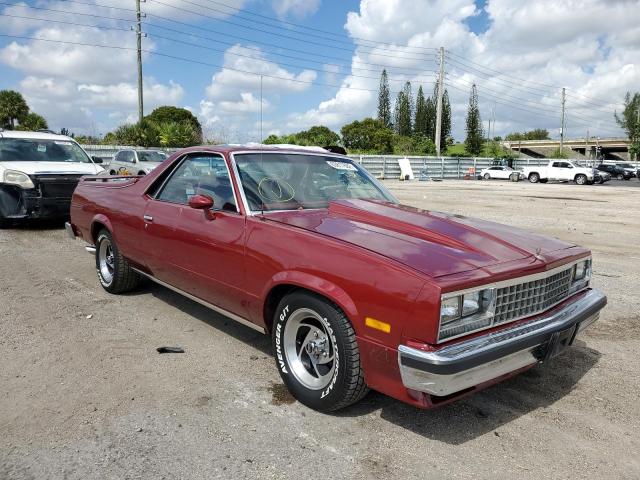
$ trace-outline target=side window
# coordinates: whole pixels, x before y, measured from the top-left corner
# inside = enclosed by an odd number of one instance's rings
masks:
[[[217,155],[195,154],[187,157],[175,170],[157,196],[157,200],[186,205],[191,197],[195,195],[206,195],[214,199],[214,210],[237,211],[233,190],[226,164],[223,158]]]
[[[126,163],[135,163],[135,155],[133,151],[125,151],[121,153],[123,154],[122,161]]]
[[[554,162],[552,165],[552,167],[557,168],[561,168],[561,162]]]

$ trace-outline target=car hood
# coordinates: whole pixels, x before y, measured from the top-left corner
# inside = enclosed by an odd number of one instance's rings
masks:
[[[39,161],[35,162],[23,161],[12,161],[10,162],[0,162],[0,168],[22,172],[28,175],[47,174],[69,174],[92,175],[100,173],[103,169],[97,165],[92,163],[68,162],[45,162]]]
[[[265,214],[265,218],[307,230],[361,247],[401,263],[432,277],[444,276],[536,256],[573,247],[574,245],[552,238],[542,236],[496,223],[389,203],[366,200],[352,199],[331,202],[328,209],[273,212]]]

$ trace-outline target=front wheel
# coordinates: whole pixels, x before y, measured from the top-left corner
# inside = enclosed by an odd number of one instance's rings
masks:
[[[578,185],[584,185],[587,183],[587,179],[586,175],[582,174],[580,174],[575,177],[575,183]]]
[[[368,391],[360,361],[360,356],[354,330],[348,318],[337,306],[321,297],[310,293],[299,291],[287,295],[281,300],[275,313],[273,325],[273,348],[277,366],[284,383],[295,398],[307,406],[316,410],[326,412],[338,410],[359,401]]]
[[[115,294],[132,290],[140,283],[140,277],[131,267],[128,261],[121,254],[114,241],[111,233],[108,230],[104,229],[99,232],[96,243],[96,251],[95,256],[97,273],[100,283],[107,292]]]
[[[617,177],[618,180],[624,180],[624,175],[622,174],[618,174]]]

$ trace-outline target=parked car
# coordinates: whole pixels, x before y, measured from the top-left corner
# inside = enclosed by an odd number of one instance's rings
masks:
[[[579,185],[592,184],[594,180],[593,168],[581,167],[568,160],[550,160],[547,166],[524,167],[523,172],[524,176],[532,183],[546,183],[549,181],[555,181],[566,182],[573,181]]]
[[[513,179],[514,175],[518,180],[525,178],[522,172],[507,166],[492,166],[481,170],[480,174],[482,178],[486,180],[495,179]]]
[[[631,174],[631,177],[637,177],[637,169],[632,164],[628,163],[618,163],[617,166],[623,169]]]
[[[599,184],[603,184],[611,180],[611,176],[608,172],[600,171],[594,168],[593,170],[594,178],[593,182]]]
[[[165,152],[154,150],[140,150],[128,149],[118,151],[109,165],[109,171],[110,175],[145,175],[149,173],[168,157]]]
[[[71,137],[44,132],[0,131],[0,226],[6,226],[25,219],[44,218],[61,218],[68,217],[72,193],[82,175],[94,175],[102,173],[103,169],[98,164],[100,159],[93,160]]]
[[[606,172],[610,174],[612,178],[615,178],[619,180],[629,180],[632,178],[632,174],[621,167],[614,165],[605,164],[601,164],[594,167],[599,171]]]
[[[316,410],[333,411],[358,401],[371,388],[418,407],[433,408],[514,375],[567,349],[577,334],[596,320],[607,299],[601,292],[590,288],[591,252],[577,245],[491,222],[404,206],[363,168],[348,158],[322,149],[225,146],[192,147],[171,156],[147,176],[127,178],[83,178],[73,196],[69,234],[88,243],[87,250],[94,255],[98,278],[105,291],[116,294],[134,290],[143,276],[271,336],[276,366],[286,386],[299,401]]]

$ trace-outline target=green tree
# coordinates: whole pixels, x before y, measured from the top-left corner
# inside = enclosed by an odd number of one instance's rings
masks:
[[[392,138],[393,140],[393,134],[392,130],[388,128],[379,120],[371,118],[367,118],[361,121],[355,121],[349,124],[344,125],[341,130],[342,139],[342,143],[346,149],[369,153],[386,154],[393,152]]]
[[[393,153],[400,155],[435,155],[435,146],[434,141],[421,134],[414,134],[411,136],[407,136],[393,135]]]
[[[383,69],[381,76],[380,83],[378,101],[378,119],[382,122],[385,127],[390,128],[392,127],[390,95],[388,80],[386,69]]]
[[[48,124],[44,117],[35,113],[28,113],[22,120],[17,128],[18,130],[35,131],[39,130],[48,129]]]
[[[197,145],[200,140],[200,136],[190,122],[164,122],[163,123],[155,124],[157,131],[157,138],[160,145],[164,147],[183,148],[190,146]]]
[[[16,123],[22,123],[25,119],[29,112],[29,108],[22,95],[18,92],[11,90],[2,90],[0,93],[0,127],[3,127],[12,129],[16,127]]]
[[[192,129],[199,138],[198,143],[202,142],[202,128],[200,123],[196,117],[188,110],[183,108],[172,106],[162,106],[157,108],[150,114],[145,117],[145,120],[156,124],[160,124],[169,122],[182,123],[187,123],[191,125]]]
[[[282,143],[280,141],[280,137],[274,134],[270,134],[264,141],[263,143],[266,144],[270,144],[270,145]]]
[[[338,144],[340,142],[340,138],[337,133],[334,132],[325,126],[314,126],[307,130],[295,134],[296,144],[300,145],[321,146],[329,146]]]
[[[429,138],[429,123],[427,115],[427,102],[425,99],[423,91],[422,86],[419,86],[416,99],[414,129],[414,133],[422,135]]]
[[[518,132],[510,133],[506,135],[505,140],[511,141],[528,140],[546,140],[550,139],[548,130],[544,129],[535,129],[522,133]]]
[[[441,139],[441,147],[446,153],[447,146],[449,143],[447,140],[450,136],[452,128],[452,124],[451,107],[448,92],[446,88],[443,93],[442,116]],[[435,128],[434,130],[434,139],[435,137]]]
[[[436,105],[432,97],[427,97],[425,104],[425,115],[427,123],[426,128],[425,135],[429,138],[435,141],[435,135],[436,127],[435,129],[436,121]]]
[[[632,145],[628,152],[632,155],[635,155],[636,160],[638,160],[640,153],[640,93],[634,93],[632,96],[630,92],[627,92],[625,96],[624,109],[621,115],[616,112],[614,113],[616,122],[624,129]]]
[[[410,136],[412,132],[413,103],[413,99],[410,82],[406,82],[403,90],[399,92],[396,100],[394,126],[397,134],[403,136]]]
[[[160,146],[160,142],[158,136],[158,130],[156,124],[145,120],[136,124],[127,124],[119,126],[113,133],[113,138],[117,144],[121,145],[149,147]]]
[[[473,83],[471,90],[468,111],[466,121],[466,131],[465,148],[468,153],[474,155],[478,155],[481,153],[483,145],[483,139],[482,124],[478,104],[477,87]]]

